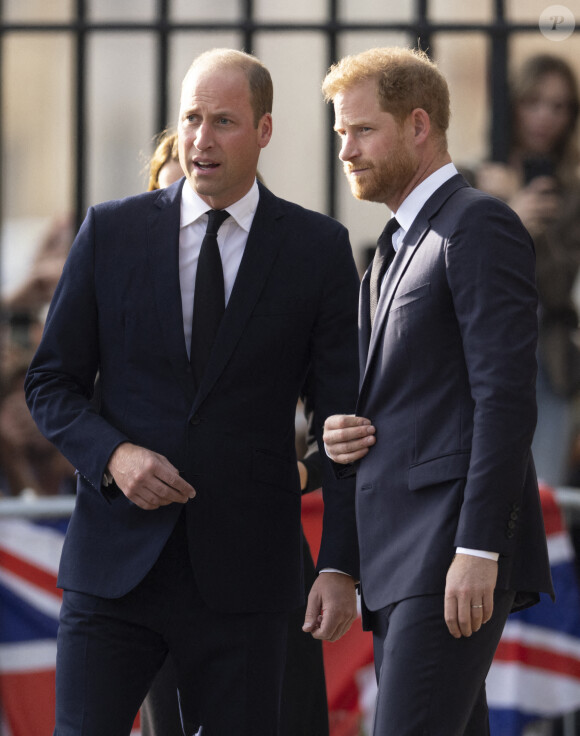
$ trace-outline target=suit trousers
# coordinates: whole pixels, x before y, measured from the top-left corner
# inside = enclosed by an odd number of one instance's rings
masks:
[[[428,595],[409,598],[371,614],[378,691],[373,736],[489,736],[488,712],[485,691],[485,680],[515,596],[512,591],[496,591],[492,619],[469,637],[455,638],[451,636],[444,620],[444,595]]]
[[[292,611],[289,617],[286,661],[281,700],[280,736],[328,736],[329,726],[322,646],[322,642],[302,631],[306,605]],[[141,736],[182,736],[182,731],[177,692],[177,684],[174,663],[169,655],[155,679],[141,708]],[[307,541],[303,535],[303,550],[305,589],[307,594],[316,577],[313,561]]]
[[[168,652],[175,663],[184,735],[193,736],[202,723],[204,736],[278,736],[279,707],[286,646],[287,613],[225,613],[209,609],[198,591],[188,553],[184,522],[182,514],[175,530],[156,563],[141,583],[120,599],[109,599],[68,591],[64,593],[57,644],[56,700],[56,736],[128,736],[140,706]]]

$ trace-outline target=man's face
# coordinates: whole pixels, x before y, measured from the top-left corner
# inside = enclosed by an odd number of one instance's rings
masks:
[[[183,85],[178,126],[178,146],[180,163],[189,183],[197,194],[214,209],[223,209],[241,198],[249,191],[255,178],[259,154],[269,141],[272,133],[272,123],[270,114],[265,114],[255,127],[254,114],[250,101],[250,93],[247,79],[243,72],[234,67],[220,68],[206,66],[189,72]]]
[[[335,111],[335,129],[341,139],[341,149],[339,155],[353,194],[357,199],[384,203],[394,210],[394,203],[400,203],[420,163],[412,143],[412,131],[408,120],[399,124],[391,114],[382,110],[378,104],[376,80],[369,80],[338,93],[334,99]]]

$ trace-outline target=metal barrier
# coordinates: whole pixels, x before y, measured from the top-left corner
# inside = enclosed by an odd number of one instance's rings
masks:
[[[73,511],[76,499],[74,495],[66,496],[29,496],[25,494],[21,497],[0,498],[0,519],[13,517],[36,518],[64,517],[69,516]],[[554,490],[559,505],[568,518],[574,518],[580,515],[580,488],[570,487],[561,487]]]
[[[76,497],[72,495],[68,496],[58,496],[34,497],[26,495],[22,497],[0,498],[0,519],[13,517],[26,518],[46,518],[65,517],[70,516],[74,508]]]

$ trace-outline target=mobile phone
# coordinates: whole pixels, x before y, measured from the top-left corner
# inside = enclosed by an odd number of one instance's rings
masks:
[[[550,157],[534,156],[525,159],[523,163],[524,181],[526,185],[536,178],[542,176],[555,177],[555,166],[554,161]]]

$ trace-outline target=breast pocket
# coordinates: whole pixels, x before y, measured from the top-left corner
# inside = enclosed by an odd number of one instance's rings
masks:
[[[426,283],[396,296],[392,301],[391,310],[392,311],[426,298],[430,293],[430,283]]]

